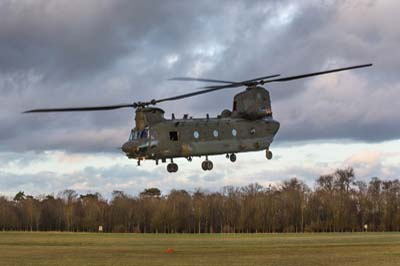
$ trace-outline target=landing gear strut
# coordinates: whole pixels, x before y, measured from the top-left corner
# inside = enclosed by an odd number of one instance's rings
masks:
[[[209,171],[213,169],[213,164],[212,162],[208,160],[208,156],[206,156],[206,160],[202,162],[202,166],[201,164],[203,170],[205,171],[209,170]]]

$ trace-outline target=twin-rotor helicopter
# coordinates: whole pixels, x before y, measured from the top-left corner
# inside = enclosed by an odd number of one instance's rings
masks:
[[[286,77],[282,77],[278,74],[266,76],[238,82],[212,79],[184,77],[173,78],[170,80],[208,82],[224,84],[207,86],[198,91],[171,97],[143,102],[137,102],[126,104],[84,107],[34,109],[23,112],[26,113],[59,112],[86,111],[94,111],[113,110],[123,108],[135,108],[135,126],[131,131],[128,141],[122,145],[122,149],[129,159],[136,159],[139,166],[142,160],[154,159],[157,165],[160,161],[164,163],[168,160],[167,171],[171,173],[178,171],[178,166],[173,160],[177,158],[186,158],[189,162],[194,157],[206,157],[201,166],[204,171],[213,170],[213,164],[208,156],[224,154],[229,161],[236,162],[236,153],[265,150],[267,160],[273,159],[270,146],[280,126],[279,122],[273,119],[269,91],[260,86],[268,83],[277,82],[283,82],[336,72],[372,66],[372,63],[354,66]],[[164,102],[173,101],[215,91],[245,86],[245,90],[235,95],[233,99],[233,110],[224,110],[216,117],[191,118],[186,115],[180,120],[173,115],[170,119],[164,117],[164,110],[152,106]]]

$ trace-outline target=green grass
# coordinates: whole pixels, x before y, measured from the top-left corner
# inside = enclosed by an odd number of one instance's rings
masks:
[[[280,265],[358,265],[362,266],[375,265],[400,265],[400,233],[346,233],[324,234],[258,234],[246,235],[223,234],[189,235],[185,234],[169,235],[119,234],[75,233],[39,233],[5,232],[0,234],[0,265],[147,265]],[[172,248],[176,251],[172,254],[166,253],[167,248]]]

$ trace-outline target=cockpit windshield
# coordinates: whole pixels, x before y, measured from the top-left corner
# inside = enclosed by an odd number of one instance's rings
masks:
[[[129,140],[133,141],[132,140],[144,139],[148,139],[149,137],[149,128],[147,127],[140,131],[141,130],[138,130],[132,129],[131,132],[129,139]]]

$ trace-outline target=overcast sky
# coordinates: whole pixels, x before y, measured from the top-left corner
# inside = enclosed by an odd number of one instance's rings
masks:
[[[148,186],[158,186],[165,192],[172,188],[193,189],[200,186],[214,191],[224,185],[242,185],[255,181],[265,185],[296,176],[313,185],[314,179],[339,167],[353,166],[360,179],[366,180],[370,177],[400,178],[400,34],[398,13],[400,1],[367,1],[165,1],[97,0],[76,1],[61,0],[0,0],[0,193],[10,195],[20,190],[33,194],[55,193],[68,187],[82,192],[99,191],[105,195],[118,188],[133,194]],[[116,149],[126,140],[133,125],[133,111],[129,109],[105,112],[21,115],[21,111],[39,107],[70,106],[128,103],[190,92],[204,84],[167,81],[173,76],[188,76],[235,80],[243,80],[271,74],[291,75],[374,62],[374,67],[270,85],[274,118],[281,122],[281,128],[271,148],[275,156],[272,161],[266,161],[263,152],[238,154],[238,161],[233,165],[222,156],[213,158],[214,172],[203,172],[200,167],[201,159],[195,159],[192,163],[179,159],[180,172],[168,175],[163,164],[156,167],[149,161],[139,168]],[[179,117],[186,113],[198,117],[209,113],[214,116],[227,108],[232,108],[232,98],[240,89],[226,90],[161,105],[169,118],[173,112]]]

